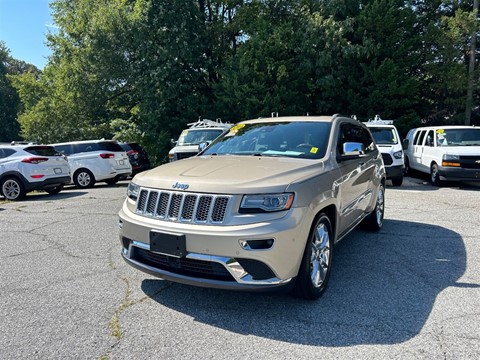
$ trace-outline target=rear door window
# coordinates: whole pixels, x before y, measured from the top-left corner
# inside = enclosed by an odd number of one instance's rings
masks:
[[[58,156],[59,152],[52,146],[32,146],[24,148],[24,152],[25,151],[31,154],[39,156]]]
[[[117,143],[112,141],[107,141],[105,142],[99,142],[98,144],[99,150],[106,151],[116,152],[120,152],[124,151],[121,146]]]

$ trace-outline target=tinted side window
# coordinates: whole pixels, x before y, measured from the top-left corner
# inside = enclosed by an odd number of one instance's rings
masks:
[[[99,142],[98,145],[98,149],[103,151],[120,152],[124,151],[121,146],[117,143],[112,141],[108,141],[104,142]]]
[[[15,150],[6,148],[7,149],[0,149],[0,158],[5,158],[10,156],[15,153],[17,152]]]
[[[368,130],[360,126],[355,125],[347,123],[341,125],[338,144],[338,151],[340,154],[343,153],[343,144],[347,142],[354,142],[363,144],[363,148],[365,153],[369,153],[375,150],[375,146],[372,138]]]
[[[415,145],[419,145],[423,144],[423,141],[425,137],[426,133],[425,129],[420,132],[420,136],[418,137],[416,143],[415,141]]]
[[[426,142],[425,145],[433,147],[434,145],[434,132],[433,130],[429,130],[427,134]]]
[[[64,144],[66,145],[58,145],[54,146],[57,151],[67,156],[72,154],[73,152],[72,145],[68,144]]]
[[[52,146],[33,146],[25,148],[23,150],[31,154],[39,156],[54,156],[58,155],[58,151]]]
[[[79,143],[73,145],[73,153],[78,153],[95,151],[99,150],[98,144],[96,143]]]

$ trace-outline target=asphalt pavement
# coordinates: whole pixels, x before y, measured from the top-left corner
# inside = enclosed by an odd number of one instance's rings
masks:
[[[87,190],[70,187],[55,196],[37,192],[18,202],[8,202],[0,197],[0,359],[300,359],[480,359],[480,184],[448,184],[440,188],[432,187],[422,178],[407,178],[401,187],[394,187],[388,182],[386,192],[386,213],[384,227],[378,234],[356,229],[335,246],[333,264],[329,287],[323,297],[313,302],[278,294],[264,295],[205,289],[170,283],[145,274],[128,266],[121,258],[117,214],[126,195],[126,181],[110,186],[100,184]]]

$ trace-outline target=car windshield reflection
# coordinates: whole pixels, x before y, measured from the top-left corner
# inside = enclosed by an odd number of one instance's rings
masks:
[[[234,126],[226,133],[214,141],[205,151],[202,155],[230,155],[249,156],[290,157],[310,159],[319,159],[325,156],[325,154],[331,127],[331,123],[327,122],[306,122],[270,122],[250,124],[248,123],[241,123]]]

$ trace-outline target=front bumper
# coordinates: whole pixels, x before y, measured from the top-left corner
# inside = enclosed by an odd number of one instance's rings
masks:
[[[147,218],[131,213],[125,205],[119,213],[120,239],[122,246],[122,256],[127,263],[140,270],[163,279],[185,284],[211,288],[248,291],[269,291],[291,287],[298,271],[308,235],[309,227],[303,226],[307,208],[291,209],[286,216],[276,221],[236,226],[223,226],[177,223]],[[152,252],[150,248],[150,231],[159,232],[185,234],[186,244],[186,254],[180,257],[169,254]],[[271,247],[253,249],[244,245],[250,241],[262,241],[273,240]]]
[[[470,169],[451,167],[447,167],[439,166],[439,174],[441,180],[460,181],[471,181],[476,182],[480,181],[480,169]]]

